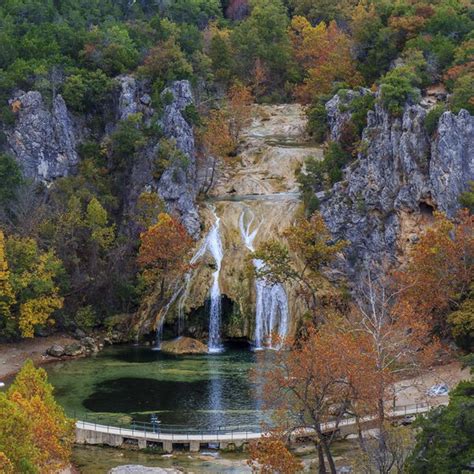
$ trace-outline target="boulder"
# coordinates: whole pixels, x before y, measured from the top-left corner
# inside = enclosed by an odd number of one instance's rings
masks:
[[[162,342],[161,347],[161,351],[165,353],[176,354],[204,354],[208,352],[208,347],[200,341],[192,338],[186,337],[180,337],[170,341],[166,341]]]
[[[47,349],[46,353],[51,356],[56,357],[61,357],[65,355],[65,348],[62,346],[58,344],[53,344],[52,346]]]
[[[97,343],[94,338],[90,337],[85,337],[80,340],[81,344],[89,351],[96,352],[98,351],[98,347]]]
[[[80,343],[76,342],[75,342],[65,346],[64,350],[64,354],[68,356],[76,357],[82,355],[84,352],[84,348]]]

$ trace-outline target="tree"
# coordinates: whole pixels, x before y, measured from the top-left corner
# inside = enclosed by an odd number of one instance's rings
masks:
[[[193,71],[191,64],[187,60],[185,55],[173,36],[168,39],[161,42],[150,50],[144,60],[143,65],[138,68],[138,72],[154,81],[160,81],[163,86],[170,81],[181,79],[189,79]]]
[[[471,72],[460,77],[455,81],[453,89],[453,93],[451,99],[451,104],[453,112],[457,113],[462,109],[466,109],[470,114],[474,114],[474,96],[473,92],[474,86],[474,76]]]
[[[229,156],[235,149],[236,144],[231,134],[228,115],[222,110],[211,110],[205,123],[205,127],[200,136],[205,152],[205,156],[211,160],[209,176],[206,176],[206,187],[203,192],[206,194],[210,190],[214,183],[216,175],[216,170],[219,162]]]
[[[420,92],[417,87],[420,83],[419,77],[416,71],[410,66],[399,66],[388,72],[382,79],[380,89],[381,93],[380,97],[383,104],[390,113],[396,116],[401,116],[407,101],[412,102],[416,102],[420,96]]]
[[[402,286],[406,287],[401,303],[404,307],[404,311],[410,312],[414,319],[427,321],[439,335],[446,335],[449,331],[447,316],[452,310],[458,309],[460,304],[468,297],[474,274],[474,244],[473,227],[474,217],[465,210],[460,212],[456,220],[452,222],[442,214],[436,213],[433,225],[427,230],[414,247],[410,257],[410,261],[406,269],[398,275]]]
[[[230,87],[228,94],[228,100],[227,104],[229,117],[229,129],[235,145],[237,145],[243,128],[249,124],[251,116],[251,106],[253,102],[252,94],[249,88],[242,85],[242,84],[237,83]]]
[[[5,328],[10,335],[19,333],[23,337],[33,337],[35,327],[53,323],[52,314],[63,306],[63,301],[58,284],[63,274],[62,262],[56,257],[53,251],[41,252],[38,247],[37,243],[34,239],[11,236],[6,240],[6,251],[7,261],[10,269],[9,276],[10,285],[15,299],[11,300],[10,317],[4,321]]]
[[[15,302],[15,296],[11,285],[9,267],[5,250],[5,239],[3,231],[0,229],[0,316],[5,321],[11,318],[11,307]]]
[[[14,197],[19,186],[22,184],[23,180],[22,174],[19,166],[15,160],[11,156],[1,153],[0,154],[0,204],[5,205]]]
[[[186,256],[190,250],[192,245],[192,239],[181,224],[174,218],[164,212],[158,215],[157,223],[140,235],[141,244],[137,260],[139,265],[144,271],[145,279],[151,284],[159,282],[161,300],[163,298],[165,290],[165,280],[171,281],[173,277],[182,274],[187,268]]]
[[[251,14],[234,29],[231,36],[231,41],[236,55],[235,62],[239,76],[243,79],[248,79],[248,72],[253,70],[257,59],[268,72],[269,84],[275,88],[282,87],[291,73],[291,49],[287,33],[288,19],[286,8],[281,0],[250,0]]]
[[[355,68],[351,55],[351,41],[348,35],[339,29],[335,22],[331,22],[327,27],[324,21],[313,27],[306,18],[297,16],[292,19],[290,33],[294,57],[303,70],[304,78],[303,84],[297,88],[296,94],[304,103],[309,103],[319,96],[330,93],[336,81],[346,82],[353,86],[360,84],[360,78]]]
[[[469,190],[465,191],[466,192],[461,193],[459,200],[462,206],[466,208],[470,211],[471,214],[474,214],[474,181],[470,181],[469,184]]]
[[[57,472],[69,464],[74,436],[74,422],[66,417],[63,410],[54,400],[52,387],[47,381],[46,372],[42,369],[35,369],[31,361],[26,361],[6,394],[0,392],[0,451],[3,455],[4,463],[13,466],[12,472],[34,473],[39,472]]]
[[[248,463],[254,472],[264,474],[271,474],[275,473],[284,474],[294,474],[302,470],[303,466],[301,462],[288,450],[285,441],[282,437],[281,433],[276,432],[264,436],[259,440],[250,444],[249,449],[249,454],[250,458]]]
[[[304,339],[296,341],[289,339],[285,342],[292,350],[276,352],[271,368],[257,374],[264,379],[264,398],[266,407],[275,411],[279,430],[288,442],[294,432],[303,429],[312,429],[314,433],[314,441],[318,452],[319,472],[326,473],[328,468],[331,473],[336,474],[335,462],[330,447],[336,436],[338,425],[349,408],[354,405],[356,396],[361,404],[371,399],[373,381],[370,376],[372,372],[366,368],[372,366],[372,354],[367,350],[366,337],[346,330],[344,322],[338,318],[331,320],[317,328],[310,326]],[[255,447],[256,453],[252,457],[256,460],[262,460],[268,464],[276,461],[273,454],[268,451],[268,442]],[[325,422],[333,422],[334,426],[329,430],[325,428]],[[281,450],[281,443],[277,443],[277,448]],[[287,455],[283,453],[284,459],[289,461]]]
[[[462,381],[450,394],[449,405],[436,408],[417,420],[417,426],[419,430],[416,437],[416,442],[413,452],[410,457],[407,472],[415,474],[433,474],[469,472],[472,468],[472,460],[474,456],[474,381]]]
[[[271,240],[263,243],[251,257],[261,260],[263,264],[256,272],[258,277],[279,283],[293,281],[299,285],[301,295],[304,297],[310,309],[316,312],[317,291],[322,275],[323,268],[333,261],[347,244],[345,241],[334,241],[320,214],[316,212],[308,219],[300,219],[295,225],[284,232],[284,236],[288,241],[289,247],[277,240]],[[296,265],[290,254],[290,249],[301,259],[303,266]]]

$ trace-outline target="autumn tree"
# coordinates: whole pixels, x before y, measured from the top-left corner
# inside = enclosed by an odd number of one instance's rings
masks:
[[[5,321],[11,317],[11,308],[15,301],[15,296],[11,285],[9,267],[5,250],[5,239],[3,231],[0,230],[0,317]]]
[[[11,236],[6,240],[6,262],[3,258],[3,285],[6,292],[2,298],[3,302],[3,311],[7,311],[3,321],[4,331],[9,335],[20,335],[24,337],[33,337],[35,327],[54,323],[52,317],[55,311],[63,307],[63,298],[60,293],[59,282],[64,270],[62,264],[53,251],[42,252],[34,239]],[[10,304],[8,310],[6,304]]]
[[[410,260],[405,270],[399,274],[400,283],[407,288],[403,295],[402,303],[406,312],[410,312],[414,319],[421,319],[428,322],[433,328],[436,333],[443,336],[448,334],[450,330],[448,316],[450,312],[460,310],[464,302],[470,298],[474,271],[474,242],[473,229],[474,217],[466,210],[460,212],[455,220],[451,222],[444,214],[436,213],[433,225],[427,229],[413,249],[410,256]],[[457,319],[455,315],[451,320],[454,324]]]
[[[200,138],[206,162],[211,164],[206,168],[209,170],[206,182],[207,184],[204,193],[206,194],[213,185],[215,180],[217,168],[220,162],[230,155],[235,150],[235,144],[230,129],[230,125],[228,115],[224,110],[216,109],[210,111],[208,117],[205,122],[205,128],[201,131]]]
[[[304,339],[296,341],[289,339],[285,342],[292,350],[276,352],[270,369],[262,369],[264,374],[258,374],[264,381],[264,394],[265,406],[276,413],[275,420],[281,433],[286,434],[285,443],[295,434],[302,431],[312,434],[317,449],[320,473],[337,473],[331,447],[342,419],[351,407],[364,404],[372,398],[372,385],[371,372],[365,369],[373,365],[373,358],[367,346],[367,339],[364,334],[353,333],[345,329],[345,323],[336,317],[317,328],[310,326]],[[267,446],[264,442],[260,448],[256,446],[257,454],[252,457],[268,462],[272,459]]]
[[[351,41],[349,36],[338,28],[337,24],[333,21],[326,25],[323,21],[314,27],[306,18],[297,16],[292,19],[290,33],[294,57],[303,71],[304,77],[303,85],[298,86],[296,93],[299,99],[306,103],[310,102],[320,95],[330,93],[336,81],[341,81],[354,86],[360,83],[361,79],[355,68],[351,53]]]
[[[270,240],[261,244],[252,257],[263,261],[263,266],[257,270],[257,276],[276,283],[293,282],[297,283],[303,296],[312,310],[316,309],[318,283],[322,281],[322,269],[334,260],[347,244],[345,241],[335,241],[327,228],[322,216],[316,211],[309,219],[300,219],[296,224],[285,231],[284,236],[288,242],[288,246],[277,240]],[[299,258],[302,264],[297,263]]]
[[[27,361],[22,368],[6,393],[0,393],[0,453],[3,453],[3,461],[5,465],[14,467],[10,472],[38,472],[51,473],[60,471],[68,465],[74,439],[74,422],[66,417],[63,410],[54,399],[52,386],[48,383],[46,372],[42,369],[35,369],[31,361]]]
[[[250,88],[238,83],[237,83],[229,88],[227,104],[229,119],[229,128],[234,144],[237,145],[243,129],[249,124],[251,116],[251,106],[253,102],[252,94]]]
[[[165,291],[165,282],[170,280],[174,277],[183,273],[187,267],[187,263],[186,256],[190,250],[192,245],[192,240],[184,227],[173,217],[165,213],[161,213],[158,217],[157,222],[140,235],[141,244],[137,259],[138,263],[143,270],[144,278],[152,285],[157,281],[159,285],[161,298],[163,298]]]
[[[265,474],[272,474],[276,472],[280,474],[293,474],[301,471],[303,467],[302,463],[288,450],[285,439],[282,439],[282,434],[277,431],[265,435],[257,441],[250,443],[249,450],[249,457],[248,464],[252,469],[253,472]]]

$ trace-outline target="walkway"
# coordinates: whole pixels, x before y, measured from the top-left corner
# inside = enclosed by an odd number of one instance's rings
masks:
[[[225,449],[234,449],[242,446],[250,441],[259,439],[263,436],[263,432],[242,431],[237,429],[231,430],[224,428],[216,430],[177,432],[169,432],[163,427],[159,433],[153,431],[151,425],[144,424],[138,427],[124,428],[105,425],[83,421],[76,421],[76,442],[80,444],[102,444],[117,447],[124,445],[135,445],[142,450],[147,447],[161,445],[163,451],[170,453],[176,445],[189,446],[190,452],[198,452],[202,445],[210,445]],[[425,413],[433,407],[427,403],[397,407],[386,414],[388,418],[402,418],[406,416]],[[342,437],[355,432],[356,424],[356,418],[342,419],[336,426],[336,422],[325,423],[322,427],[324,432],[330,432],[336,429]],[[299,430],[294,435],[295,437],[312,436],[313,430],[308,428]],[[362,419],[360,423],[367,424],[375,420],[377,416],[367,416]]]

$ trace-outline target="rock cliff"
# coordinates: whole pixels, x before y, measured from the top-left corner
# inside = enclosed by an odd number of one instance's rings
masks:
[[[416,241],[423,228],[432,218],[433,211],[438,209],[453,217],[459,206],[458,201],[459,193],[467,189],[469,180],[474,180],[474,118],[463,110],[457,115],[446,111],[441,118],[434,138],[429,137],[423,123],[427,112],[421,105],[406,105],[402,117],[393,117],[379,104],[375,104],[375,110],[368,112],[367,125],[363,132],[361,148],[356,161],[345,170],[345,179],[336,184],[321,203],[321,212],[331,232],[337,237],[347,239],[351,244],[347,252],[346,268],[353,271],[362,263],[375,260],[401,258],[407,246]],[[338,125],[348,118],[334,115],[330,123],[332,136],[337,136]]]
[[[145,191],[157,192],[165,203],[167,211],[177,215],[190,234],[195,238],[199,237],[200,227],[199,216],[195,201],[198,191],[196,172],[196,157],[193,128],[186,120],[184,116],[185,108],[194,103],[190,85],[188,81],[177,81],[163,91],[162,98],[172,97],[169,103],[165,106],[161,117],[158,122],[163,131],[164,136],[174,142],[176,146],[186,157],[186,166],[182,167],[172,163],[157,180],[154,174],[154,162],[159,150],[160,145],[157,137],[151,140],[135,162],[132,170],[127,199],[127,213],[132,217],[139,195]],[[128,76],[122,76],[120,80],[121,86],[117,116],[122,120],[134,113],[139,112],[143,114],[146,121],[155,120],[150,104],[150,97],[141,90],[136,80]]]
[[[8,152],[17,160],[23,170],[25,176],[40,181],[48,183],[59,177],[66,176],[73,173],[78,163],[78,155],[76,149],[76,138],[73,123],[63,98],[59,94],[54,98],[51,110],[47,107],[40,93],[36,91],[31,91],[26,93],[20,93],[10,101],[10,105],[17,114],[17,119],[13,129],[6,131]]]

